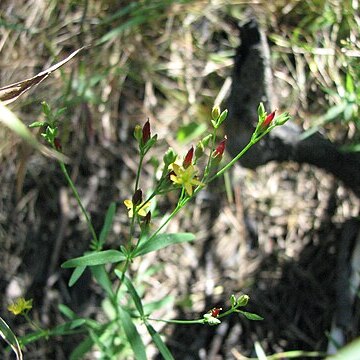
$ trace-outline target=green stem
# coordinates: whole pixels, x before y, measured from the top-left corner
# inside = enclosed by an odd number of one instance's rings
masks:
[[[147,318],[147,320],[155,321],[160,322],[170,323],[179,324],[205,324],[204,319],[188,320],[178,320],[174,319],[172,320],[168,320],[152,318]]]
[[[207,164],[206,164],[202,180],[201,182],[205,182],[206,177],[209,175],[211,159],[212,154],[215,148],[216,138],[217,129],[215,127],[214,130],[212,134],[212,141],[210,154],[208,158]]]
[[[74,184],[69,175],[64,163],[60,161],[60,166],[63,173],[73,193],[82,212],[85,217],[88,228],[92,236],[93,240],[93,241],[96,245],[96,248],[99,244],[99,241],[89,216],[81,201],[80,197],[76,188]]]

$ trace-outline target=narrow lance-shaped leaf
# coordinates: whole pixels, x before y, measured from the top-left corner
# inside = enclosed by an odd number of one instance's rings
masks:
[[[86,266],[79,266],[75,268],[69,280],[69,284],[68,282],[69,287],[72,287],[78,280],[84,272],[86,268]]]
[[[104,244],[107,238],[107,237],[112,225],[114,216],[116,211],[116,204],[113,202],[112,202],[109,207],[107,211],[104,224],[102,229],[100,233],[99,240],[99,247],[101,248]]]
[[[114,263],[122,261],[126,259],[124,255],[121,251],[115,250],[104,250],[106,251],[94,252],[77,258],[71,259],[65,262],[60,266],[63,268],[71,268],[81,266],[92,266],[105,264],[110,263]]]
[[[160,336],[156,331],[151,325],[147,323],[146,325],[147,329],[153,340],[155,344],[159,350],[161,354],[165,360],[174,360],[174,358],[166,345],[162,340]]]
[[[144,314],[144,312],[141,300],[136,290],[131,281],[128,277],[125,276],[124,279],[124,283],[128,290],[140,315],[143,316]],[[122,274],[119,270],[115,269],[115,273],[120,280],[122,276]]]
[[[179,243],[192,241],[196,238],[193,234],[189,233],[177,233],[173,234],[161,234],[151,239],[151,238],[146,242],[140,245],[136,250],[134,256],[138,256],[146,254],[150,252],[158,250],[174,244]]]
[[[147,360],[146,354],[145,347],[139,334],[130,316],[126,311],[119,307],[120,318],[124,331],[133,351],[135,356],[135,359],[140,360]]]

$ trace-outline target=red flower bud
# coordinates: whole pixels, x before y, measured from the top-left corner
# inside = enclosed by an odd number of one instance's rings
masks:
[[[60,152],[62,151],[62,146],[59,138],[55,137],[57,138],[54,138],[54,145],[56,150]]]
[[[268,115],[266,117],[262,125],[263,128],[267,128],[270,124],[274,118],[275,116],[276,110],[275,110]]]
[[[143,222],[145,225],[149,225],[151,220],[151,211],[149,211],[144,218]]]
[[[219,314],[222,309],[223,308],[213,308],[211,311],[211,316],[217,318]]]
[[[224,136],[224,138],[219,144],[216,148],[213,153],[213,157],[217,157],[218,156],[222,157],[223,154],[225,150],[227,138],[227,136]]]
[[[141,189],[137,189],[133,195],[132,199],[132,203],[136,206],[140,205],[142,201],[142,191]]]
[[[194,152],[194,150],[193,145],[186,155],[183,162],[183,166],[185,169],[189,167],[192,163]]]
[[[150,123],[148,119],[147,121],[144,125],[142,129],[142,142],[144,146],[150,138],[151,136]]]

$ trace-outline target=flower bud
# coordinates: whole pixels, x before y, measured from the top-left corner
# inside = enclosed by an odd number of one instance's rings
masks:
[[[183,164],[184,169],[188,168],[192,163],[194,153],[194,149],[192,146],[186,155],[184,159]]]
[[[196,160],[202,157],[204,153],[204,146],[202,142],[203,141],[199,141],[197,145],[196,144],[195,152],[195,156]]]
[[[211,316],[215,318],[217,318],[219,314],[222,309],[223,308],[213,308],[211,311]]]
[[[164,163],[166,170],[170,164],[174,162],[175,162],[177,155],[173,149],[171,148],[169,148],[165,154],[163,158]]]
[[[137,140],[139,144],[140,143],[142,139],[142,129],[140,125],[136,125],[134,131],[134,136],[136,140]]]
[[[147,143],[151,136],[150,123],[148,119],[147,121],[144,125],[142,129],[142,144],[145,145]]]
[[[55,138],[54,139],[54,145],[56,150],[60,152],[62,151],[62,147],[60,139],[57,137]]]
[[[262,124],[262,128],[267,128],[271,123],[275,116],[276,110],[275,110],[268,115],[266,117],[263,123]]]
[[[248,295],[241,295],[237,300],[237,306],[242,307],[246,306],[249,300],[250,299]]]
[[[137,206],[141,204],[142,202],[142,191],[141,189],[137,189],[133,195],[132,200],[133,205]]]
[[[219,157],[219,159],[221,159],[225,150],[226,143],[227,139],[227,137],[225,134],[224,138],[219,144],[214,151],[212,155],[213,158]]]
[[[220,115],[220,107],[218,105],[214,105],[214,107],[212,109],[211,116],[214,121],[218,120],[218,119]]]

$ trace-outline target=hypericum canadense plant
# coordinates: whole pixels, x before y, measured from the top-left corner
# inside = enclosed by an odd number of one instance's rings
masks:
[[[90,269],[94,279],[104,290],[104,309],[109,321],[101,322],[79,316],[65,305],[60,305],[60,311],[68,320],[54,329],[44,330],[30,321],[28,312],[32,305],[31,300],[21,299],[8,308],[15,314],[24,314],[35,331],[20,339],[21,346],[40,338],[78,333],[84,334],[84,339],[71,354],[70,359],[80,359],[95,346],[103,359],[135,358],[139,360],[146,359],[146,348],[138,330],[139,326],[144,326],[164,359],[173,359],[172,355],[159,333],[156,332],[151,323],[160,321],[165,323],[217,325],[221,323],[221,319],[234,313],[240,314],[251,320],[261,320],[262,316],[243,310],[249,302],[249,296],[244,294],[239,296],[231,295],[229,307],[224,309],[215,307],[193,320],[169,319],[159,319],[152,316],[156,307],[145,306],[143,302],[143,292],[137,284],[135,271],[130,271],[133,260],[146,254],[177,243],[194,241],[196,236],[190,233],[163,233],[164,228],[203,188],[230,169],[245,152],[275,127],[283,124],[291,117],[286,113],[276,116],[275,111],[268,114],[261,103],[258,108],[258,124],[248,144],[229,162],[222,165],[227,137],[217,140],[217,131],[228,115],[227,110],[221,111],[219,106],[214,106],[211,113],[212,132],[203,138],[182,157],[169,148],[162,158],[162,170],[152,190],[140,188],[140,179],[144,161],[149,151],[157,143],[157,135],[152,135],[150,122],[135,127],[134,135],[138,145],[139,156],[137,172],[132,193],[124,203],[123,211],[127,211],[129,222],[128,238],[116,249],[103,250],[111,227],[116,209],[115,202],[109,205],[102,230],[97,234],[75,186],[69,175],[65,164],[59,160],[60,167],[85,218],[92,239],[89,251],[82,256],[68,260],[62,264],[62,268],[74,269],[68,285],[73,286],[83,274],[86,268]],[[58,135],[58,119],[62,111],[53,112],[47,104],[43,102],[44,122],[33,123],[31,127],[41,127],[43,131],[42,135],[55,151],[62,152],[62,147]],[[153,224],[150,210],[152,201],[169,192],[178,193],[177,202],[170,214],[164,217],[159,225]],[[199,169],[198,162],[200,158],[205,159],[203,169]]]

